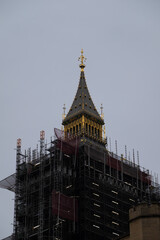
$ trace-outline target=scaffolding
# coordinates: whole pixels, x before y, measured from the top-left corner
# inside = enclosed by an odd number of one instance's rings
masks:
[[[38,146],[32,152],[30,148],[22,154],[20,138],[17,143],[16,174],[9,177],[10,181],[4,180],[0,182],[0,186],[15,192],[14,223],[14,233],[12,239],[21,240],[56,239],[54,240],[82,239],[111,240],[128,233],[129,229],[128,222],[129,217],[128,212],[130,207],[144,201],[150,203],[156,201],[160,201],[160,189],[157,176],[153,176],[146,170],[134,162],[127,160],[127,154],[119,156],[115,153],[111,152],[104,147],[86,138],[81,138],[78,136],[66,138],[61,130],[55,129],[55,138],[52,137],[49,144],[45,143],[45,132],[41,130],[40,137],[40,149]]]

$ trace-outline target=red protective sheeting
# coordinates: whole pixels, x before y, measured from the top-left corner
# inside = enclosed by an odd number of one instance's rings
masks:
[[[110,157],[106,159],[107,163],[107,165],[112,166],[110,167],[119,171],[121,171],[121,161],[118,160],[112,157]]]
[[[137,177],[137,172],[138,170],[138,176],[139,180],[140,180],[145,183],[151,184],[151,176],[148,174],[144,172],[139,169],[137,170],[137,167],[130,166],[128,165],[124,162],[122,164],[121,160],[117,160],[116,158],[110,156],[110,157],[106,159],[106,161],[107,165],[112,166],[110,167],[119,171],[122,171],[122,166],[123,168],[123,173],[127,175],[134,176],[136,179]]]
[[[65,136],[64,131],[60,130],[56,128],[55,127],[54,131],[57,138],[58,139],[56,147],[60,149],[61,149],[62,152],[69,155],[78,155],[78,150],[80,141],[80,137],[78,136],[70,137],[72,136]]]
[[[77,155],[78,151],[78,146],[77,149],[68,143],[67,143],[63,141],[61,142],[62,141],[57,141],[56,147],[59,149],[61,149],[62,152],[68,155],[75,155],[73,154]]]
[[[54,190],[53,189],[52,196],[52,209],[53,215],[55,215],[61,217],[61,218],[70,220],[78,222],[78,200],[73,197],[70,197],[63,194]]]

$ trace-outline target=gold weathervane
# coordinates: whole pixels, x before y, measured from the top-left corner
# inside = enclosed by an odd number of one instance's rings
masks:
[[[83,48],[81,51],[81,55],[78,59],[78,61],[81,61],[81,64],[79,66],[81,69],[81,71],[84,71],[85,66],[84,62],[88,59],[84,57],[83,54]]]

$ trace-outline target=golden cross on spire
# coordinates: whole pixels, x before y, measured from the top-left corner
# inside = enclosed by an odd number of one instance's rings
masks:
[[[81,51],[81,56],[77,59],[81,61],[81,64],[79,65],[81,69],[81,71],[84,71],[85,66],[84,62],[87,60],[83,55],[83,48]]]

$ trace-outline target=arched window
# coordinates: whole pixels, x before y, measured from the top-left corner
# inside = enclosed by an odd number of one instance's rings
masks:
[[[92,125],[92,136],[94,136],[94,127]]]
[[[75,135],[75,127],[73,127],[73,135]]]
[[[78,135],[78,125],[76,125],[76,132]]]
[[[95,127],[95,135],[97,138],[97,129]]]
[[[98,139],[100,137],[99,130],[98,128]]]
[[[89,124],[89,135],[91,135],[91,126]]]
[[[88,132],[88,124],[86,122],[86,129],[85,130],[87,134]]]
[[[67,137],[69,137],[69,129],[67,129]]]

